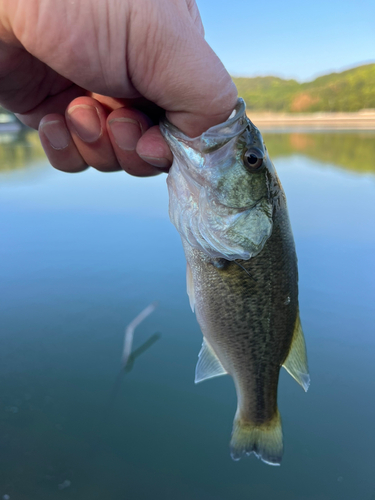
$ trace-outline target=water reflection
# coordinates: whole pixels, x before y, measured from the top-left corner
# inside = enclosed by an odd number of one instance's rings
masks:
[[[126,364],[120,371],[113,385],[109,399],[108,403],[107,403],[103,418],[100,425],[107,424],[109,419],[112,414],[114,407],[120,391],[123,377],[133,369],[135,360],[145,352],[156,342],[161,338],[161,334],[157,332],[152,335],[140,346],[131,353],[128,359]]]
[[[0,133],[0,173],[12,171],[25,168],[37,160],[45,158],[45,155],[42,147],[40,143],[38,133],[34,131],[22,129],[20,132],[6,132]]]
[[[354,131],[348,132],[326,131],[324,132],[305,132],[279,133],[267,132],[263,133],[264,138],[271,157],[274,161],[277,157],[287,157],[298,153],[319,161],[323,164],[328,164],[337,166],[353,172],[364,173],[375,173],[375,131]],[[37,160],[46,159],[36,131],[22,130],[16,133],[0,133],[0,173],[25,168]]]
[[[129,373],[133,368],[135,360],[146,351],[156,342],[161,338],[161,334],[159,333],[155,333],[139,347],[131,353],[128,359],[126,366],[124,367],[124,371],[125,373]]]
[[[265,142],[270,153],[271,158],[291,156],[296,153],[299,153],[326,164],[335,165],[350,171],[361,173],[375,173],[375,132],[331,132],[305,133],[301,132],[287,133],[263,133]]]

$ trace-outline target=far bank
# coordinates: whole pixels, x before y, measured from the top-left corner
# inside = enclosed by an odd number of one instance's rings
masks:
[[[364,130],[375,130],[375,109],[370,109],[357,112],[330,112],[300,113],[296,114],[290,113],[285,113],[248,111],[247,115],[255,125],[259,127],[263,130],[268,129],[296,127],[300,127],[319,130],[324,129],[349,130],[351,129]]]

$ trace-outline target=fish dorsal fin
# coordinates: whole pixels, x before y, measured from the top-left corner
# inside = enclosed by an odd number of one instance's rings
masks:
[[[196,367],[195,376],[195,384],[205,380],[227,374],[227,371],[223,367],[221,363],[211,347],[208,343],[204,337],[203,339],[202,347],[198,356],[198,362]]]
[[[187,293],[189,298],[189,302],[192,310],[194,313],[195,305],[195,296],[193,278],[191,268],[188,262],[187,264],[186,273],[186,277]]]
[[[292,342],[289,353],[286,360],[283,365],[283,366],[288,372],[303,388],[306,392],[308,390],[310,383],[310,378],[308,370],[305,342],[299,315],[298,312]]]

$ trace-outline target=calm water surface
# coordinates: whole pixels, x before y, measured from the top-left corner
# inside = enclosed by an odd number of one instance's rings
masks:
[[[178,233],[168,220],[165,176],[140,180],[121,173],[102,174],[92,170],[70,176],[49,168],[34,134],[0,136],[0,496],[7,495],[13,500],[45,500],[66,499],[89,500],[375,500],[375,337],[374,333],[375,175],[375,132],[287,134],[264,134],[286,192],[299,260],[301,317],[306,337],[312,381],[307,395],[283,370],[279,388],[279,405],[283,420],[285,451],[282,467],[270,467],[253,458],[234,463],[229,457],[228,444],[237,400],[231,378],[217,378],[195,386],[192,380],[202,337],[185,292],[185,261]],[[135,359],[133,369],[119,378],[124,327],[154,299],[160,302],[159,308],[135,332],[135,349],[157,333],[161,337]]]

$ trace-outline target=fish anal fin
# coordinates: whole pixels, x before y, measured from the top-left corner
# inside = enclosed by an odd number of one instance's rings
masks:
[[[186,273],[186,277],[187,293],[189,298],[189,302],[192,310],[194,313],[195,305],[195,298],[194,285],[192,273],[189,263],[187,263]]]
[[[199,354],[195,374],[195,384],[205,380],[227,374],[227,372],[222,365],[212,348],[204,337],[202,347]]]
[[[283,365],[283,366],[288,372],[303,388],[306,392],[308,390],[310,383],[310,379],[308,367],[305,342],[301,324],[299,314],[298,315],[296,321],[292,342],[289,353]]]

